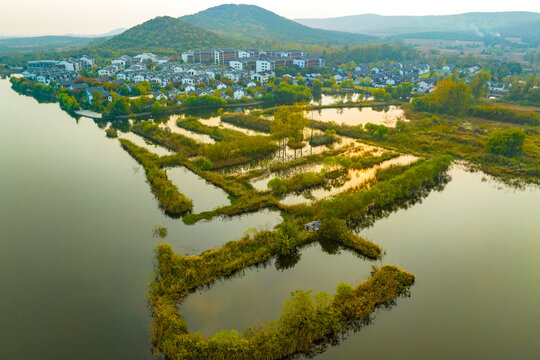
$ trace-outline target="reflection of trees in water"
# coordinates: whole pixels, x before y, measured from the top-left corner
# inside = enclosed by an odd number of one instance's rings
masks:
[[[347,219],[346,223],[348,227],[357,231],[373,226],[376,221],[383,218],[387,218],[391,214],[400,209],[407,209],[412,206],[419,204],[427,197],[432,190],[438,191],[442,191],[452,178],[446,171],[434,177],[434,183],[425,185],[411,194],[406,198],[398,199],[385,207],[373,207],[359,217],[351,219]]]
[[[276,258],[275,265],[276,270],[282,271],[294,268],[301,258],[301,252],[297,250],[292,253],[288,255],[281,255]]]
[[[125,132],[129,132],[131,126],[128,118],[122,119],[117,119],[112,121],[107,119],[93,118],[93,120],[100,129],[105,129],[110,122],[111,128],[112,128],[125,133]]]

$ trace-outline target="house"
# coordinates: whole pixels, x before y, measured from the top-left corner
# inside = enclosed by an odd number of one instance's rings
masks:
[[[105,100],[109,100],[107,101],[112,102],[112,95],[106,90],[102,87],[98,87],[89,87],[85,89],[88,99],[89,103],[92,103],[93,98],[95,93],[99,93],[102,95],[102,99]]]
[[[272,65],[272,64],[269,60],[265,59],[258,59],[260,60],[256,60],[256,72],[259,73],[270,70],[273,70]]]
[[[50,68],[55,66],[58,62],[59,61],[53,60],[40,60],[38,61],[31,61],[27,62],[27,66],[28,70],[35,69]]]
[[[245,95],[245,94],[244,90],[240,87],[238,86],[234,86],[232,90],[233,92],[233,96],[234,100],[238,100],[242,99]]]
[[[425,65],[420,65],[417,67],[416,67],[418,70],[418,75],[421,75],[426,74],[430,72],[430,65],[428,64],[423,64]]]
[[[78,71],[81,69],[81,65],[79,61],[71,58],[60,61],[55,66],[62,67],[67,71]]]
[[[213,53],[214,63],[220,65],[226,64],[231,60],[239,58],[237,49],[217,49],[213,51]]]
[[[85,89],[89,87],[87,83],[74,83],[67,87],[71,90],[80,90]]]
[[[316,57],[303,56],[297,58],[293,60],[293,64],[301,68],[312,68],[321,67],[320,64],[320,59]]]
[[[98,71],[99,76],[111,76],[115,74],[118,69],[116,66],[112,65],[108,66],[99,70]]]
[[[310,222],[304,225],[304,230],[309,231],[319,231],[321,223],[321,221],[312,221],[314,222]]]
[[[113,60],[112,61],[111,63],[119,68],[123,68],[130,67],[132,63],[132,58],[126,55],[124,55],[120,57]]]
[[[88,55],[83,55],[80,59],[79,58],[80,62],[82,69],[88,70],[92,70],[92,69],[95,64],[95,63],[94,59],[87,56]]]
[[[217,81],[213,83],[214,88],[218,90],[222,90],[228,88],[226,87],[228,86],[223,83],[219,81]]]
[[[159,91],[156,91],[152,92],[153,97],[158,101],[161,101],[163,99],[167,99],[167,96],[163,93]]]
[[[199,96],[203,94],[203,91],[202,90],[197,88],[193,88],[193,90],[189,91],[185,91],[188,92],[190,96],[192,95]]]
[[[132,62],[158,62],[159,58],[155,54],[151,53],[141,53],[143,54],[139,54],[134,57]]]
[[[185,91],[189,93],[190,92],[196,91],[194,90],[196,89],[195,86],[192,84],[190,84],[184,88]]]
[[[261,72],[259,72],[255,73],[251,75],[251,80],[258,81],[261,83],[265,83],[269,81],[270,78],[275,77],[275,73],[273,71],[269,70]]]
[[[135,74],[137,75],[133,76],[133,81],[136,82],[140,82],[145,81],[145,77],[144,74]]]
[[[247,88],[254,87],[256,87],[257,84],[252,80],[243,80],[239,83]]]
[[[238,58],[248,58],[252,57],[252,52],[246,50],[246,51],[241,50],[239,51],[238,52]]]
[[[173,95],[174,96],[181,95],[181,91],[176,88],[172,88],[169,92],[169,94]]]
[[[200,95],[208,95],[208,96],[213,94],[214,90],[213,89],[209,87],[206,87],[201,91]]]
[[[441,78],[426,78],[428,79],[424,79],[417,84],[416,89],[417,91],[422,92],[431,92],[434,90],[437,83],[440,79]]]
[[[473,66],[471,67],[470,67],[466,70],[471,74],[473,74],[479,71],[480,69],[480,67],[478,66]]]
[[[342,83],[341,82],[344,78],[344,77],[338,74],[332,77],[336,80],[337,85],[338,84]]]
[[[223,74],[223,76],[236,83],[237,82],[240,80],[241,76],[239,72],[234,70],[228,70],[230,71],[225,71]]]
[[[182,85],[194,85],[194,79],[190,77],[186,76],[187,77],[183,77],[181,81],[182,83]]]

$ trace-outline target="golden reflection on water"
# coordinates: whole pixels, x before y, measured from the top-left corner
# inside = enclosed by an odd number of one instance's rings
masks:
[[[371,107],[345,108],[329,108],[311,111],[308,115],[309,118],[317,121],[326,122],[334,122],[340,125],[340,124],[351,126],[364,125],[370,123],[391,127],[395,127],[398,120],[408,121],[405,117],[404,112],[402,109],[396,106],[390,106],[384,110],[378,111]]]
[[[354,169],[348,169],[348,180],[340,186],[329,189],[322,188],[311,191],[308,195],[309,199],[302,194],[300,195],[292,194],[286,197],[280,202],[285,205],[293,205],[320,200],[351,190],[361,188],[369,188],[371,184],[370,183],[375,177],[377,170],[381,169],[385,169],[391,166],[406,166],[418,160],[417,157],[410,155],[401,155],[401,156],[385,161],[380,164],[367,169],[358,170]]]
[[[175,122],[182,116],[178,115],[171,115],[167,123],[162,123],[158,126],[163,129],[165,128],[169,128],[171,132],[179,134],[193,139],[201,143],[210,144],[216,143],[209,135],[196,133],[179,127]]]

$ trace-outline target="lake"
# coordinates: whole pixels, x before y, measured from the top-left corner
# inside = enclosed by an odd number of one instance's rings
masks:
[[[123,150],[117,140],[106,138],[104,129],[88,118],[75,119],[60,110],[58,104],[43,104],[11,91],[9,81],[0,79],[0,333],[0,359],[152,359],[149,333],[150,319],[144,297],[153,275],[154,247],[162,240],[151,237],[155,224],[169,228],[167,239],[177,253],[195,254],[238,238],[251,227],[270,229],[281,221],[280,213],[268,210],[232,219],[219,218],[189,226],[163,215],[147,184],[143,169]],[[288,270],[281,261],[272,260],[264,267],[247,269],[243,274],[214,284],[210,289],[191,294],[181,306],[190,329],[208,334],[228,327],[242,328],[280,315],[284,301],[297,289],[333,292],[340,281],[355,283],[368,277],[371,265],[393,263],[418,276],[409,298],[398,299],[396,307],[378,311],[372,323],[317,357],[321,359],[351,359],[360,356],[375,359],[445,359],[472,358],[495,359],[539,359],[540,287],[540,241],[540,193],[538,189],[515,190],[498,184],[479,173],[469,173],[457,165],[450,173],[453,179],[441,192],[433,192],[422,203],[396,212],[359,233],[384,247],[387,253],[380,263],[362,260],[350,253],[330,254],[317,244],[303,249],[296,265]],[[183,168],[167,170],[173,182],[193,200],[196,210],[206,210],[229,203],[225,193]]]

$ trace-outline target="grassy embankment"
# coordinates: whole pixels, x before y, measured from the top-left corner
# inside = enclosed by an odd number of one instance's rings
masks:
[[[152,191],[158,201],[161,208],[171,217],[180,217],[193,209],[193,204],[191,200],[177,190],[179,189],[169,180],[165,171],[161,169],[156,165],[159,161],[159,157],[125,139],[119,139],[122,146],[131,156],[143,166],[148,181]]]
[[[184,156],[192,156],[197,154],[200,146],[196,141],[182,135],[173,133],[169,131],[162,129],[156,124],[146,121],[136,122],[132,127],[131,131],[157,144],[165,147],[175,152]]]
[[[198,119],[194,117],[188,117],[186,118],[178,119],[176,122],[177,126],[196,133],[205,134],[209,135],[213,139],[217,141],[233,141],[248,136],[242,132],[230,129],[222,128],[215,126],[209,126],[205,125],[198,121]]]
[[[380,268],[374,267],[370,278],[354,287],[342,283],[338,285],[336,294],[318,293],[312,296],[309,291],[296,291],[285,304],[283,313],[278,319],[264,325],[255,327],[243,332],[224,330],[206,339],[199,333],[191,333],[179,312],[175,301],[165,294],[159,294],[169,290],[163,282],[171,274],[177,275],[175,265],[174,253],[168,252],[166,246],[161,245],[158,251],[159,263],[149,301],[154,319],[152,330],[152,340],[155,352],[172,359],[281,359],[300,352],[307,352],[316,344],[329,338],[341,335],[343,331],[358,321],[367,318],[377,307],[388,303],[402,295],[407,294],[415,279],[414,275],[394,266],[386,265]]]
[[[368,316],[375,307],[400,295],[414,282],[414,276],[392,266],[387,266],[375,270],[370,279],[354,288],[344,284],[338,285],[338,293],[332,296],[320,294],[315,296],[316,303],[303,292],[297,292],[288,303],[284,315],[275,322],[269,324],[256,333],[249,331],[241,334],[233,330],[218,333],[210,338],[204,338],[198,333],[190,333],[177,307],[189,293],[199,287],[207,285],[220,278],[231,276],[247,267],[263,263],[272,257],[282,255],[284,243],[292,250],[317,240],[324,236],[362,256],[374,259],[380,258],[382,252],[380,247],[348,231],[338,219],[323,220],[320,233],[293,231],[294,236],[285,236],[287,226],[274,231],[261,231],[252,236],[246,235],[240,240],[227,243],[219,249],[213,249],[196,256],[183,256],[174,254],[170,245],[161,243],[156,250],[157,262],[154,281],[150,284],[149,305],[153,317],[152,338],[155,350],[172,359],[185,357],[192,358],[278,358],[309,349],[313,344],[346,328],[354,321]],[[301,321],[292,314],[305,313],[307,309],[315,310],[314,305],[319,311],[309,311],[309,317]],[[302,347],[290,347],[291,343],[303,343]],[[313,329],[306,328],[306,321],[310,322]],[[318,302],[324,296],[324,303]],[[333,326],[328,327],[330,319]],[[310,334],[303,335],[307,329]],[[298,304],[299,299],[306,300]],[[279,350],[277,353],[269,349]]]
[[[313,171],[296,174],[291,177],[282,179],[278,177],[274,178],[268,182],[268,188],[271,189],[274,194],[281,195],[292,192],[300,192],[306,190],[324,186],[326,184],[330,181],[339,179],[343,181],[348,178],[346,170],[342,168],[331,171],[327,171],[323,170],[319,172],[313,172]]]

